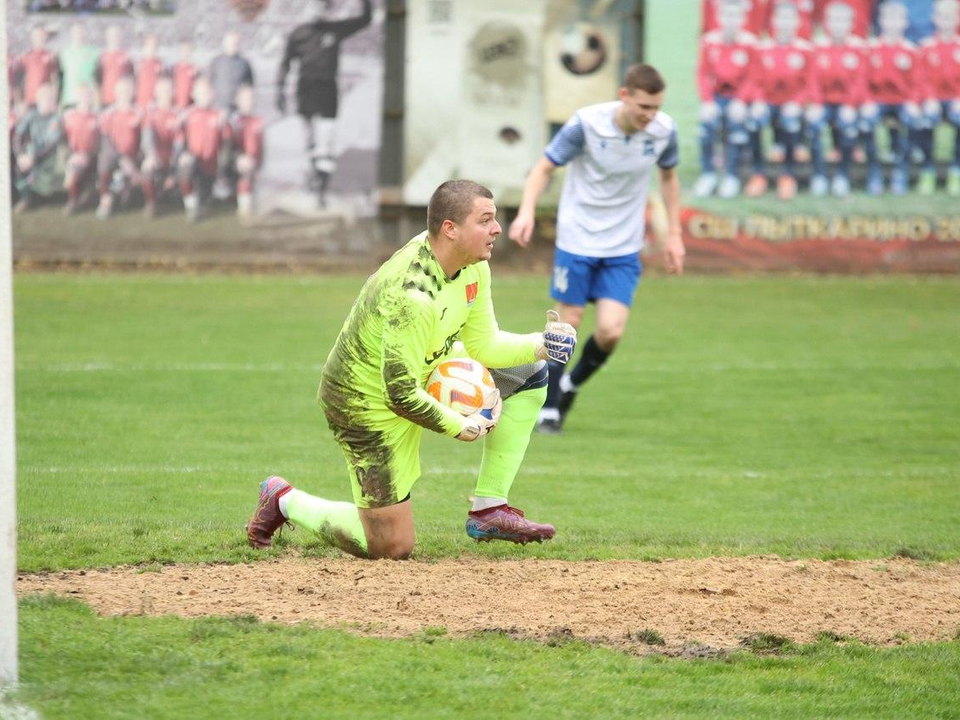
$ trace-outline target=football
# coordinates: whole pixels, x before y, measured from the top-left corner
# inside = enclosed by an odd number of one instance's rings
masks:
[[[465,416],[484,410],[490,410],[495,406],[499,398],[499,392],[488,369],[478,362],[468,358],[458,358],[441,362],[433,371],[427,382],[426,389],[429,394],[442,404]]]

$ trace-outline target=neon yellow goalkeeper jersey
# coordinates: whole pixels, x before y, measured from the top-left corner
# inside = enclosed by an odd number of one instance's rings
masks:
[[[447,277],[433,254],[426,231],[406,244],[367,280],[343,326],[323,370],[318,400],[342,428],[357,425],[367,428],[396,422],[399,417],[444,435],[456,436],[462,429],[462,417],[434,400],[423,388],[433,368],[450,355],[455,342],[461,340],[469,356],[488,367],[503,368],[535,362],[538,335],[519,335],[499,330],[492,303],[490,268],[486,261],[462,268],[452,279]]]

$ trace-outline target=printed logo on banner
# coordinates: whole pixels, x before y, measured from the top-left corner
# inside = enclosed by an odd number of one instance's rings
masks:
[[[243,21],[250,22],[256,19],[266,8],[270,0],[230,0],[230,3],[237,12]]]

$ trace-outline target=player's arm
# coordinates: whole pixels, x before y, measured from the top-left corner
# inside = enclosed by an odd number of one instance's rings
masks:
[[[549,158],[542,156],[526,178],[520,207],[517,215],[511,224],[508,233],[509,238],[522,247],[526,247],[530,243],[535,222],[535,209],[537,201],[548,185],[556,166]]]
[[[541,333],[527,334],[517,334],[500,330],[495,316],[492,298],[489,264],[483,263],[479,265],[481,275],[479,282],[478,293],[460,337],[469,356],[487,367],[498,368],[517,366],[533,362],[537,359],[536,352],[542,341]]]
[[[674,131],[667,146],[661,154],[657,161],[660,172],[660,187],[667,215],[668,225],[668,230],[664,248],[666,265],[668,272],[682,274],[685,254],[680,218],[680,183],[677,168],[679,157],[676,131]]]
[[[357,17],[329,24],[332,31],[342,40],[370,25],[373,16],[372,9],[372,0],[363,0],[363,5],[361,13]]]
[[[383,299],[380,310],[382,327],[381,374],[383,398],[388,408],[397,415],[425,428],[454,438],[464,431],[465,418],[438,402],[422,388],[420,378],[425,365],[424,361],[434,320],[433,308],[429,299],[404,292]]]
[[[544,154],[531,171],[526,179],[519,212],[509,228],[508,237],[522,247],[526,247],[531,239],[535,221],[535,209],[537,201],[547,186],[556,168],[567,163],[583,151],[585,144],[584,130],[579,116],[575,114],[557,133],[546,148]]]

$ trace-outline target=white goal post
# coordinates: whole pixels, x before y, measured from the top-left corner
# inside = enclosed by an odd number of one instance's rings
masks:
[[[18,650],[16,584],[16,462],[15,447],[12,258],[11,197],[9,132],[5,122],[0,137],[0,686],[17,683],[18,677]],[[5,2],[0,4],[0,57],[7,58],[7,15]],[[7,72],[3,72],[0,81],[0,109],[7,123],[10,91],[7,79]]]

